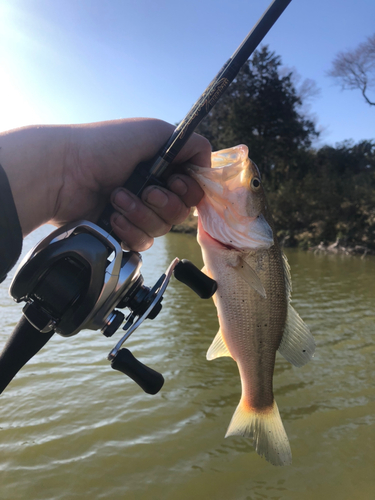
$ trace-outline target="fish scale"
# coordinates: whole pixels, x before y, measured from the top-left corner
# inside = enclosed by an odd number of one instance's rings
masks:
[[[247,146],[241,145],[229,149],[212,153],[212,169],[191,166],[191,174],[201,186],[205,194],[198,206],[198,241],[201,247],[206,273],[217,281],[218,288],[213,300],[217,308],[220,328],[207,352],[207,359],[211,360],[223,356],[231,356],[236,362],[240,373],[242,392],[240,401],[225,436],[240,435],[250,438],[257,452],[274,465],[286,465],[291,463],[291,452],[289,442],[273,394],[273,376],[277,349],[289,361],[296,366],[302,366],[312,358],[315,348],[315,343],[307,327],[291,306],[291,280],[288,264],[279,247],[257,167],[248,157]]]

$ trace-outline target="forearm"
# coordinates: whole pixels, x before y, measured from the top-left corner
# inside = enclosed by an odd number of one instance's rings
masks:
[[[71,128],[67,126],[40,126],[36,127],[27,127],[10,131],[0,134],[0,162],[8,177],[22,230],[23,236],[25,236],[38,227],[52,219],[55,208],[56,195],[61,187],[63,180],[65,150]]]

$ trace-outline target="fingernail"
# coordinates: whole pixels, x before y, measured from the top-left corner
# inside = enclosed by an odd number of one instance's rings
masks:
[[[173,179],[174,180],[170,183],[169,187],[174,193],[180,196],[187,194],[188,188],[186,184],[180,177],[177,177]]]
[[[126,191],[122,190],[118,190],[115,194],[113,198],[113,203],[118,206],[121,210],[126,212],[134,210],[136,206],[136,204],[134,200]]]
[[[153,187],[144,193],[144,200],[149,204],[155,207],[156,208],[161,208],[165,207],[168,202],[168,197],[163,191],[156,187]]]

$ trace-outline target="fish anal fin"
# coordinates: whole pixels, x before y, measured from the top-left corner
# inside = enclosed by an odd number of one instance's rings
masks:
[[[207,360],[211,360],[215,359],[219,357],[232,357],[226,345],[222,334],[221,330],[220,328],[207,352],[206,356]]]
[[[315,341],[310,331],[307,326],[293,307],[289,303],[286,322],[282,339],[278,350],[283,357],[297,367],[301,367],[311,360],[315,351]]]
[[[264,456],[267,461],[274,465],[279,466],[290,465],[292,461],[292,456],[288,438],[285,431],[278,409],[276,402],[266,411],[257,411],[244,404],[243,397],[240,402],[232,418],[225,437],[233,435],[239,435],[245,437],[250,438],[256,451],[260,456]]]
[[[242,279],[252,288],[256,291],[264,298],[266,298],[266,292],[261,281],[259,277],[255,271],[250,265],[246,263],[244,259],[240,257],[237,263],[234,267]]]

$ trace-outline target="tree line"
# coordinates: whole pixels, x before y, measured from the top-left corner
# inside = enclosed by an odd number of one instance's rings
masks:
[[[281,58],[266,46],[254,52],[252,57],[244,66],[229,88],[199,127],[197,131],[209,139],[215,151],[242,143],[248,145],[250,157],[259,167],[271,207],[279,238],[288,246],[299,246],[304,248],[317,245],[322,242],[328,244],[340,239],[348,246],[362,245],[375,251],[375,141],[363,140],[356,144],[349,140],[335,146],[312,147],[319,134],[314,121],[303,113],[304,102],[294,83],[293,72],[283,74]]]

